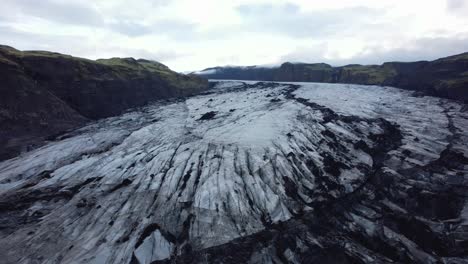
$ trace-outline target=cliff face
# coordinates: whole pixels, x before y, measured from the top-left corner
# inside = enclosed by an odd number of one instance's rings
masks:
[[[454,99],[468,100],[468,53],[457,55],[428,62],[426,61],[404,63],[400,62],[389,62],[382,65],[350,65],[339,67],[333,67],[327,64],[321,63],[314,64],[298,63],[284,63],[279,67],[274,68],[250,67],[220,67],[208,69],[197,73],[207,78],[213,79],[255,80],[276,81],[315,82],[342,83],[395,86],[396,87],[411,90],[420,91],[430,95]]]
[[[222,79],[229,80],[227,79],[242,80],[259,80],[257,81],[266,80],[273,80],[276,73],[275,69],[270,68],[266,68],[254,66],[249,66],[245,67],[218,67],[208,68],[200,72],[195,73],[199,75],[211,79]]]
[[[308,82],[313,81],[320,80],[320,82],[334,82],[334,70],[330,65],[322,63],[314,64],[302,64],[284,63],[276,71],[274,78],[275,81],[301,81]]]
[[[0,159],[8,158],[49,136],[83,125],[86,121],[120,114],[127,109],[144,105],[156,99],[185,96],[208,88],[208,82],[201,77],[182,75],[174,72],[164,65],[154,61],[116,58],[94,61],[51,52],[37,51],[19,51],[13,48],[5,46],[0,46],[0,145],[4,146],[0,151]]]
[[[390,64],[398,74],[394,79],[392,83],[399,87],[407,89],[412,89],[426,91],[433,95],[455,99],[468,100],[468,53],[458,55],[440,59],[430,62],[402,63],[392,63]]]

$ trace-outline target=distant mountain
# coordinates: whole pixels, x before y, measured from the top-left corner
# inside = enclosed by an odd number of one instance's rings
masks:
[[[208,82],[204,79],[194,75],[183,75],[172,71],[166,66],[158,62],[146,60],[136,60],[132,58],[121,58],[103,59],[95,61],[61,54],[43,51],[20,51],[8,46],[0,46],[0,146],[0,159],[12,157],[19,151],[28,147],[47,137],[79,126],[90,120],[117,115],[130,108],[144,105],[156,99],[183,96],[191,94],[208,88]]]
[[[273,81],[315,82],[342,83],[391,86],[411,90],[420,91],[430,95],[454,99],[468,100],[468,53],[465,53],[432,61],[406,62],[388,62],[381,65],[351,65],[336,67],[323,63],[293,63],[287,62],[275,67],[250,66],[244,67],[218,67],[210,68],[194,73],[210,79],[254,80]]]

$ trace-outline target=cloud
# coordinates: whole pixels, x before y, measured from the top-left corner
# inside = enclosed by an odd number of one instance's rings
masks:
[[[407,61],[432,60],[451,55],[459,54],[468,51],[468,34],[461,34],[451,37],[426,37],[412,40],[404,45],[389,49],[384,49],[377,46],[367,48],[362,51],[348,60],[356,61],[363,63],[380,63],[386,61]]]
[[[176,40],[182,41],[187,40],[193,39],[197,37],[196,30],[197,25],[196,24],[183,21],[172,20],[166,19],[168,20],[162,20],[158,21],[152,25],[154,35],[155,34],[164,35]]]
[[[141,8],[147,7],[147,9],[156,8],[161,8],[168,5],[168,1],[164,0],[145,1],[144,5],[138,3],[138,0],[132,8],[128,8],[128,3],[117,3],[108,7],[104,6],[95,6],[92,1],[64,0],[43,0],[39,1],[31,0],[7,0],[3,3],[4,10],[0,10],[0,23],[5,24],[11,23],[22,23],[30,26],[38,22],[31,19],[40,19],[48,25],[58,28],[63,28],[67,26],[78,26],[83,28],[100,30],[104,29],[127,36],[132,38],[155,34],[178,40],[185,40],[193,36],[197,26],[193,23],[172,19],[159,18],[155,20],[151,17],[150,21],[145,17],[141,17],[138,11],[142,11]],[[132,12],[125,12],[130,9]]]
[[[281,56],[277,63],[289,62],[308,62],[313,63],[320,62],[324,62],[326,57],[329,50],[328,46],[326,42],[319,42],[321,43],[310,44],[310,45],[298,47],[294,50],[285,55]]]
[[[297,0],[204,0],[200,2],[189,0],[134,0],[130,2],[122,0],[3,0],[0,10],[0,44],[6,44],[21,49],[45,49],[87,58],[124,57],[139,57],[158,60],[179,71],[202,69],[220,64],[231,64],[244,65],[277,63],[281,61],[328,62],[333,64],[358,63],[379,63],[383,61],[429,59],[461,52],[468,49],[464,43],[468,28],[468,0],[444,0],[438,1],[416,0],[329,0],[325,1]]]
[[[146,35],[151,33],[152,31],[151,27],[146,25],[131,21],[115,21],[117,22],[110,23],[109,26],[112,30],[131,37],[136,37]]]
[[[95,41],[91,38],[75,35],[57,35],[33,33],[20,30],[10,26],[0,25],[0,43],[14,47],[21,50],[48,50],[76,56],[80,56],[92,59],[116,57],[127,57],[142,58],[164,62],[183,58],[190,55],[188,53],[180,52],[169,47],[164,47],[159,49],[151,48],[142,48],[116,44],[113,42],[102,43],[98,46],[95,45]],[[76,41],[78,39],[81,41]]]
[[[456,15],[461,15],[468,16],[468,4],[466,0],[447,0],[447,10],[451,13],[452,13]]]
[[[70,34],[70,35],[47,34],[43,34],[24,31],[8,25],[0,25],[0,43],[14,47],[19,49],[38,50],[38,49],[55,51],[59,52],[63,52],[69,47],[78,48],[87,41],[79,36]],[[80,45],[70,45],[70,41],[74,39],[81,39]],[[79,49],[74,51],[79,53]]]
[[[153,51],[145,49],[131,48],[124,48],[117,46],[110,46],[106,49],[108,49],[108,53],[117,54],[113,56],[124,57],[128,57],[141,58],[150,60],[154,60],[160,62],[168,61],[169,60],[180,59],[189,55],[190,54],[182,53],[168,49]],[[112,56],[107,56],[110,57]]]
[[[402,62],[425,60],[432,60],[450,55],[458,54],[468,51],[468,34],[460,34],[452,37],[430,37],[415,39],[398,46],[388,48],[384,48],[378,45],[373,45],[367,46],[352,56],[345,58],[341,58],[333,56],[333,52],[326,43],[323,43],[308,47],[298,48],[291,52],[281,57],[281,61],[308,62],[312,63],[323,62],[336,66],[340,66],[350,64],[379,64],[390,61],[404,61]]]
[[[292,37],[299,38],[321,37],[339,34],[352,29],[357,29],[360,24],[373,21],[377,17],[382,15],[384,11],[360,6],[335,9],[322,10],[302,11],[300,6],[290,3],[279,5],[266,4],[256,5],[241,5],[236,8],[242,18],[244,29],[261,33],[266,32],[285,35]]]
[[[6,0],[6,2],[1,4],[3,6],[8,5],[22,15],[35,17],[55,22],[61,23],[78,25],[97,26],[102,25],[104,22],[100,13],[91,5],[87,5],[80,2],[69,1],[45,0],[38,1],[32,0]]]
[[[195,38],[196,26],[195,24],[181,21],[173,20],[160,20],[150,24],[145,24],[137,22],[130,20],[119,20],[110,23],[106,26],[111,30],[130,37],[139,37],[147,35],[156,34],[160,36],[165,36],[172,39],[179,40],[185,40]]]
[[[464,0],[447,0],[447,6],[449,10],[454,10],[462,8],[466,5],[466,1]]]

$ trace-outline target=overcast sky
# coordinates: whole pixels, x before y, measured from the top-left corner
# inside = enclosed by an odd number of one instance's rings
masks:
[[[49,0],[2,0],[0,10],[0,44],[9,45],[22,50],[37,49],[55,51],[88,58],[131,57],[157,60],[178,71],[199,70],[208,67],[221,65],[251,65],[274,64],[286,61],[301,62],[325,62],[335,65],[354,63],[381,63],[385,61],[410,61],[436,58],[468,51],[468,0],[280,0],[274,1],[252,0]]]

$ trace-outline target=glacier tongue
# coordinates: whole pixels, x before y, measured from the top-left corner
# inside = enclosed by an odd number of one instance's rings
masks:
[[[190,98],[156,103],[123,115],[99,121],[62,137],[41,148],[0,163],[0,259],[10,263],[168,263],[176,260],[182,263],[339,263],[412,262],[419,263],[460,261],[468,256],[468,207],[466,202],[468,153],[468,113],[461,111],[462,105],[452,101],[430,97],[413,97],[410,92],[387,87],[329,84],[219,81],[210,92]]]

